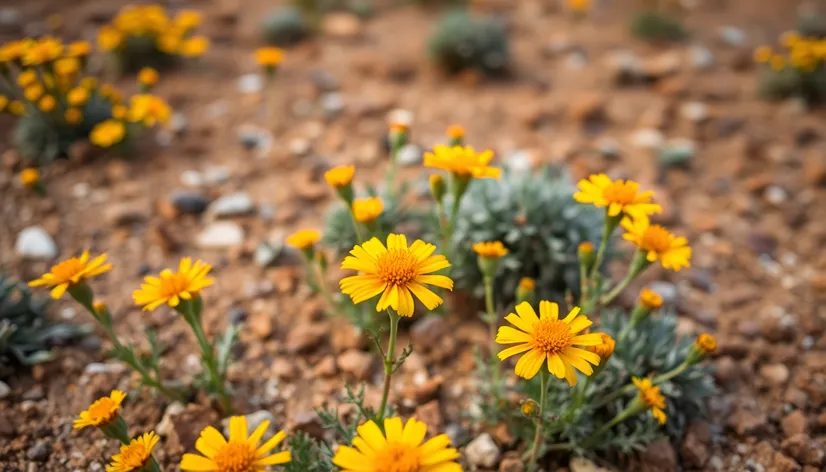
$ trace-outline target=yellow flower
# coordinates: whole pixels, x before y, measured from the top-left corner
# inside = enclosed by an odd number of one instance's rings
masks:
[[[700,350],[705,354],[709,354],[714,352],[717,347],[717,343],[716,339],[712,335],[705,333],[699,335],[695,343],[696,347]]]
[[[273,47],[258,48],[255,53],[256,62],[263,67],[277,67],[282,61],[285,54],[282,49]]]
[[[6,110],[10,102],[8,98],[4,95],[0,95],[0,112],[2,112]]]
[[[163,270],[158,277],[149,276],[144,278],[146,283],[141,285],[140,289],[133,292],[133,299],[138,306],[143,306],[144,311],[152,310],[165,303],[174,308],[179,305],[181,300],[191,300],[199,295],[200,291],[214,283],[214,279],[207,277],[212,267],[199,259],[193,263],[191,258],[187,257],[180,261],[178,271],[173,273],[170,269]]]
[[[26,111],[26,106],[22,101],[14,100],[9,103],[8,108],[9,113],[15,116],[23,116]]]
[[[786,65],[786,61],[783,55],[775,55],[770,59],[770,64],[773,70],[777,71],[781,71],[785,69]]]
[[[102,254],[90,261],[90,255],[87,250],[79,257],[74,257],[61,262],[51,267],[50,271],[39,278],[28,283],[28,285],[32,287],[46,286],[52,288],[51,294],[52,298],[57,299],[62,297],[66,290],[83,282],[87,279],[97,276],[112,269],[112,264],[106,263],[107,255]]]
[[[97,38],[98,46],[105,51],[112,51],[120,47],[124,39],[123,34],[117,29],[111,26],[107,25],[101,28],[98,32]]]
[[[67,101],[71,106],[75,106],[79,107],[85,105],[89,98],[89,90],[83,87],[78,87],[69,91],[67,95]]]
[[[355,219],[359,222],[364,223],[368,223],[373,221],[381,214],[384,209],[383,201],[377,197],[370,197],[372,198],[358,199],[353,202],[352,209]]]
[[[119,119],[123,119],[127,116],[128,110],[125,106],[121,105],[116,105],[112,107],[112,114],[113,118]]]
[[[647,253],[646,258],[648,262],[660,261],[663,267],[676,272],[685,267],[690,267],[690,262],[692,251],[685,237],[676,237],[661,225],[651,225],[647,218],[639,218],[635,220],[624,218],[621,223],[628,233],[623,234],[623,238],[634,243],[639,249]]]
[[[191,38],[190,38],[183,41],[180,47],[180,54],[186,57],[197,57],[203,55],[209,46],[209,40],[203,36],[196,36]]]
[[[580,191],[574,194],[574,199],[580,203],[590,203],[599,208],[606,207],[608,216],[615,217],[623,213],[634,218],[638,218],[661,212],[661,206],[651,202],[653,195],[653,191],[639,192],[639,184],[630,180],[625,181],[621,180],[613,181],[605,174],[595,174],[586,179],[580,180],[578,186]]]
[[[101,96],[108,99],[112,104],[120,103],[121,99],[121,95],[119,91],[113,85],[108,83],[105,83],[100,86],[98,91]]]
[[[325,172],[324,177],[326,182],[331,186],[335,188],[342,188],[350,185],[353,179],[355,171],[355,167],[351,165],[346,166],[338,166]]]
[[[92,46],[89,42],[85,41],[76,41],[68,45],[67,56],[72,57],[81,58],[89,55],[92,51]]]
[[[754,58],[755,62],[760,63],[766,63],[770,61],[773,55],[772,49],[767,46],[761,46],[756,48],[754,52]]]
[[[0,49],[0,61],[5,62],[20,60],[26,52],[36,41],[32,39],[28,38],[26,39],[17,41],[13,41],[4,45]]]
[[[120,406],[123,401],[126,397],[125,393],[119,390],[113,390],[108,397],[102,397],[90,405],[88,409],[80,413],[78,418],[73,421],[73,429],[79,429],[90,426],[97,427],[106,426],[110,424],[118,417]]]
[[[174,21],[177,27],[185,31],[193,29],[199,26],[202,21],[202,17],[201,13],[193,10],[181,10],[175,17]]]
[[[63,46],[60,40],[50,37],[46,37],[31,45],[23,54],[23,63],[26,65],[39,65],[53,61],[61,56],[63,52]]]
[[[54,110],[56,105],[56,101],[54,97],[50,95],[44,95],[40,100],[38,104],[39,109],[45,113],[49,113]]]
[[[480,256],[491,259],[497,259],[503,257],[508,254],[508,251],[499,240],[492,242],[480,242],[472,245],[472,249]]]
[[[653,310],[661,308],[663,304],[663,299],[658,293],[646,288],[641,291],[640,296],[640,302],[642,306],[649,310]]]
[[[603,362],[607,361],[612,355],[615,349],[615,340],[609,335],[605,333],[599,333],[603,343],[587,347],[587,350],[591,351],[599,356]]]
[[[450,438],[445,434],[440,434],[423,443],[427,430],[426,424],[411,417],[404,425],[400,417],[385,418],[384,425],[385,434],[373,420],[369,421],[357,427],[358,435],[353,440],[353,447],[342,445],[338,448],[331,462],[346,472],[462,472],[462,466],[456,461],[460,456],[459,451],[450,447]]]
[[[97,88],[98,82],[97,78],[93,77],[84,77],[84,78],[80,80],[79,85],[84,88],[88,90],[92,90]]]
[[[45,91],[44,87],[38,83],[36,83],[24,89],[24,96],[27,100],[31,102],[35,102],[39,100],[43,95]]]
[[[183,40],[177,33],[170,33],[159,36],[156,40],[156,44],[159,50],[167,54],[173,55],[178,53],[181,47]]]
[[[591,0],[568,0],[568,8],[575,12],[585,12],[590,8],[591,4]]]
[[[498,357],[502,360],[527,351],[517,362],[515,368],[516,375],[528,379],[534,378],[547,359],[548,371],[558,378],[565,378],[570,386],[576,385],[577,377],[574,368],[589,376],[593,373],[592,363],[596,367],[600,362],[600,355],[574,346],[595,346],[603,343],[600,333],[576,334],[593,324],[585,315],[580,315],[580,307],[574,307],[564,319],[560,320],[558,304],[547,301],[541,301],[539,318],[530,303],[524,302],[516,306],[516,313],[511,313],[504,318],[518,329],[504,325],[499,328],[495,341],[500,344],[517,344],[499,352]]]
[[[433,285],[452,290],[454,281],[443,275],[426,275],[451,266],[444,255],[432,255],[437,246],[418,240],[408,247],[406,236],[397,234],[389,234],[386,248],[378,238],[373,238],[363,244],[354,247],[342,263],[341,268],[359,271],[362,274],[343,278],[340,282],[342,292],[350,296],[353,302],[357,304],[382,294],[376,306],[376,312],[391,308],[401,316],[411,317],[414,311],[414,294],[430,311],[442,304],[443,300],[424,285]]]
[[[21,172],[20,177],[20,181],[24,186],[29,187],[36,185],[40,180],[40,173],[38,169],[34,168],[26,168]]]
[[[424,166],[441,169],[449,171],[460,177],[467,178],[500,178],[501,173],[501,169],[488,166],[493,157],[493,152],[489,150],[477,154],[472,147],[436,145],[433,151],[425,153],[424,160]]]
[[[76,108],[68,108],[64,113],[64,118],[67,123],[73,125],[79,124],[83,119],[83,113],[80,109]]]
[[[154,431],[144,434],[132,440],[129,445],[121,445],[120,452],[112,457],[112,463],[106,467],[106,472],[137,472],[142,470],[148,464],[151,459],[152,450],[159,441],[159,437]]]
[[[458,125],[452,125],[447,128],[446,134],[449,138],[458,140],[464,138],[465,134],[465,130],[462,126]]]
[[[651,410],[654,417],[660,424],[665,424],[667,419],[664,409],[666,408],[665,399],[658,386],[654,386],[649,378],[640,379],[636,377],[632,377],[633,384],[639,389],[639,397],[646,408]]]
[[[144,67],[139,71],[138,76],[138,80],[140,84],[151,87],[157,84],[159,77],[158,72],[154,69],[150,67]]]
[[[284,464],[291,461],[291,451],[285,451],[269,454],[273,449],[286,438],[286,433],[282,430],[259,446],[260,441],[271,423],[266,419],[249,435],[246,417],[240,416],[230,417],[229,426],[229,438],[228,442],[214,427],[210,426],[201,431],[200,436],[196,442],[195,447],[204,456],[188,453],[183,455],[180,465],[181,470],[187,472],[262,472],[269,470],[269,466]]]
[[[139,122],[148,128],[158,123],[165,124],[170,118],[172,113],[171,109],[167,103],[159,97],[148,94],[139,94],[131,97],[130,102],[130,107],[128,115],[128,120],[132,122]]]
[[[37,70],[29,68],[31,69],[26,69],[20,72],[17,78],[17,82],[18,86],[24,89],[34,84],[38,81]]]
[[[520,279],[519,284],[519,288],[526,291],[530,291],[535,289],[535,280],[532,278],[528,277],[524,277]]]
[[[73,57],[65,57],[55,61],[54,66],[54,70],[56,75],[66,77],[71,76],[78,72],[80,68],[80,64],[79,60]]]
[[[311,247],[321,239],[321,233],[315,230],[300,230],[289,236],[285,241],[288,245],[297,249],[306,249]]]
[[[100,147],[108,148],[122,141],[126,132],[124,124],[119,121],[110,119],[97,124],[94,127],[90,133],[89,138],[92,143]]]
[[[780,43],[787,48],[791,48],[797,45],[802,39],[800,35],[797,31],[787,31],[782,33],[780,37]]]

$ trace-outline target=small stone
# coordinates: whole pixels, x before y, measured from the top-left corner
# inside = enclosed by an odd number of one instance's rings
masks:
[[[341,39],[352,39],[362,35],[362,22],[360,18],[353,14],[345,12],[334,12],[324,15],[321,28],[324,34],[331,37]]]
[[[343,111],[345,107],[345,104],[341,94],[337,92],[333,92],[325,94],[321,98],[321,107],[327,117],[334,117]]]
[[[795,410],[784,417],[781,422],[781,426],[786,436],[791,437],[800,434],[806,434],[808,431],[807,419],[805,414],[800,410]]]
[[[38,462],[45,462],[49,457],[52,451],[50,444],[44,440],[37,443],[26,452],[26,457],[30,460]]]
[[[631,51],[622,50],[616,51],[607,56],[605,61],[609,76],[615,84],[620,85],[630,84],[640,79],[643,74],[641,62],[636,54]]]
[[[328,334],[326,326],[319,324],[308,324],[300,324],[291,330],[287,337],[286,348],[288,352],[295,353],[309,351],[319,346],[323,338]]]
[[[786,191],[782,188],[775,185],[771,185],[765,189],[764,193],[764,197],[766,201],[774,205],[779,205],[783,203],[788,200],[788,195]]]
[[[653,128],[644,128],[638,130],[631,135],[631,142],[633,146],[642,149],[658,149],[662,147],[665,142],[665,137],[661,131]]]
[[[272,335],[274,327],[273,326],[273,320],[271,314],[267,312],[259,312],[250,317],[248,321],[248,327],[253,335],[260,340],[266,340]]]
[[[172,431],[173,426],[172,417],[182,413],[186,407],[181,403],[176,401],[168,405],[164,411],[161,421],[158,424],[155,429],[156,432],[159,436],[164,437],[168,436]]]
[[[451,442],[454,446],[465,444],[470,438],[470,434],[468,430],[464,428],[458,423],[450,423],[444,428],[444,432],[449,438]]]
[[[224,167],[208,167],[203,173],[203,178],[206,185],[213,186],[223,184],[229,181],[231,177],[231,173],[230,170]],[[260,133],[267,134],[266,130],[260,130]]]
[[[171,118],[168,125],[170,130],[174,133],[178,135],[184,134],[188,128],[188,121],[185,115],[181,113],[174,113]]]
[[[113,204],[106,207],[103,213],[103,218],[106,223],[111,226],[126,226],[145,221],[150,217],[151,209],[151,205],[148,199],[143,199],[139,200]]]
[[[86,365],[84,369],[84,373],[92,375],[101,374],[116,374],[124,372],[126,370],[126,366],[118,362],[104,363],[97,362],[93,362]]]
[[[695,45],[689,48],[688,53],[689,62],[694,70],[705,70],[710,69],[715,65],[715,60],[712,52],[707,48]]]
[[[757,435],[766,429],[767,423],[766,415],[761,413],[743,410],[736,413],[729,418],[729,420],[733,426],[736,433],[742,436],[750,436]]]
[[[317,413],[313,411],[299,411],[292,415],[290,430],[301,431],[309,435],[314,438],[319,439],[323,438],[325,430]]]
[[[446,320],[441,316],[427,316],[415,322],[410,330],[410,335],[412,343],[423,352],[427,352],[433,347],[437,346],[449,330]]]
[[[789,378],[790,374],[789,369],[783,364],[768,364],[760,367],[759,372],[760,376],[772,386],[780,386],[785,385]]]
[[[800,465],[792,459],[785,455],[779,452],[777,452],[774,456],[771,470],[775,472],[797,472],[801,471]]]
[[[263,89],[264,83],[263,78],[260,74],[254,73],[252,74],[247,74],[240,77],[237,84],[239,92],[245,94],[258,93]]]
[[[722,26],[719,31],[719,36],[723,44],[734,47],[738,47],[743,46],[746,38],[745,32],[741,29],[733,26]]]
[[[509,457],[504,457],[500,464],[499,468],[499,472],[524,472],[525,469],[522,461],[519,457],[507,456]]]
[[[495,467],[499,460],[501,453],[499,448],[489,433],[483,433],[470,442],[465,449],[465,457],[468,463],[473,466],[479,466],[489,468]]]
[[[610,470],[599,466],[589,459],[582,457],[575,457],[570,460],[569,464],[569,468],[571,472],[611,472]]]
[[[209,203],[207,196],[203,192],[194,190],[176,190],[169,196],[168,200],[177,214],[190,214],[197,215],[203,213],[206,209]]]
[[[667,168],[684,167],[688,166],[696,153],[696,144],[693,140],[682,138],[676,138],[668,142],[660,151],[658,155],[658,161],[662,168]]]
[[[644,77],[650,80],[655,81],[678,73],[682,63],[682,57],[678,51],[669,51],[651,58],[644,59],[641,64],[641,71]]]
[[[423,160],[423,153],[421,148],[414,144],[407,144],[400,148],[396,157],[398,163],[402,166],[412,166],[417,165]]]
[[[607,136],[599,137],[594,145],[602,157],[609,159],[618,159],[621,155],[621,148],[619,142],[615,139]]]
[[[806,434],[799,434],[786,439],[781,444],[782,451],[801,463],[808,465],[819,467],[826,465],[826,452],[823,445],[817,441],[812,439]]]
[[[680,115],[687,120],[693,123],[699,123],[705,121],[709,116],[708,107],[705,103],[699,102],[689,102],[684,104],[680,108]]]
[[[709,447],[712,437],[712,432],[707,423],[697,421],[689,425],[689,427],[682,444],[681,451],[682,457],[686,464],[697,468],[701,468],[705,466],[710,454]]]
[[[187,187],[196,188],[204,187],[205,183],[203,175],[199,172],[194,170],[187,170],[182,172],[179,181],[180,179],[181,184]]]
[[[444,420],[438,400],[433,400],[421,405],[417,406],[415,412],[414,417],[427,425],[428,430],[439,431],[443,429],[444,423],[443,425]]]
[[[262,242],[257,245],[253,255],[253,259],[256,265],[263,268],[267,268],[273,266],[281,253],[284,246],[279,246],[265,242]]]
[[[342,372],[350,374],[357,380],[368,380],[373,366],[373,356],[368,353],[355,349],[349,349],[337,357],[337,365]]]
[[[642,472],[677,472],[677,454],[670,442],[666,439],[662,439],[649,444],[646,448],[640,455],[640,460],[642,463]]]
[[[24,229],[19,233],[15,245],[15,250],[18,255],[26,259],[37,260],[44,260],[46,261],[54,259],[58,256],[58,249],[52,237],[46,231],[42,226],[33,226]]]
[[[311,151],[311,145],[310,141],[304,138],[295,138],[290,141],[289,146],[290,153],[295,156],[298,157],[306,156]]]
[[[241,245],[244,241],[245,234],[243,229],[237,224],[231,221],[213,222],[205,228],[197,235],[196,240],[198,246],[204,249],[228,249],[228,248]]]
[[[5,398],[9,396],[10,395],[12,391],[10,387],[5,382],[1,381],[0,382],[0,400]]]

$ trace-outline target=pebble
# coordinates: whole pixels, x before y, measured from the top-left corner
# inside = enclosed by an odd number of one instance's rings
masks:
[[[242,75],[238,80],[237,86],[240,93],[247,94],[260,92],[263,89],[264,83],[263,77],[257,73]]]
[[[219,218],[241,216],[248,215],[254,212],[255,205],[251,197],[246,192],[236,192],[219,198],[210,204],[207,210],[208,213]]]
[[[94,362],[86,365],[84,372],[87,374],[96,374],[119,373],[126,371],[126,366],[120,363],[112,362],[114,363],[104,363]]]
[[[178,135],[184,134],[188,128],[188,120],[184,114],[180,113],[174,113],[171,118],[168,126],[170,130],[174,133]]]
[[[665,305],[676,305],[679,299],[679,292],[677,286],[672,283],[664,281],[655,281],[649,284],[648,288],[661,296]]]
[[[147,220],[150,216],[151,210],[151,202],[147,199],[136,200],[116,203],[110,205],[105,208],[102,215],[105,222],[111,226],[127,226]]]
[[[87,197],[91,191],[91,188],[89,184],[84,182],[79,182],[72,186],[71,192],[73,197],[77,199],[83,199]]]
[[[402,166],[413,166],[419,164],[423,158],[423,152],[421,148],[414,144],[410,143],[400,148],[397,154],[397,162]]]
[[[373,366],[373,356],[366,352],[361,351],[357,349],[349,349],[337,357],[337,367],[343,372],[351,375],[358,380],[368,380]]]
[[[269,411],[265,410],[261,410],[245,415],[247,423],[248,430],[250,433],[265,421],[269,421],[269,426],[264,434],[264,438],[268,438],[276,434],[277,432],[274,415]],[[221,421],[225,437],[229,437],[229,417]]]
[[[324,15],[321,28],[324,34],[331,37],[342,39],[350,39],[358,37],[362,34],[362,22],[359,17],[351,13],[345,12],[335,12]]]
[[[50,260],[55,259],[58,255],[58,248],[51,235],[41,226],[32,226],[24,229],[19,233],[15,245],[15,250],[18,255],[24,258],[34,260]]]
[[[631,142],[635,147],[643,149],[658,149],[662,147],[665,141],[665,138],[662,132],[656,129],[650,128],[644,128],[638,130],[631,135]]]
[[[253,259],[256,265],[260,267],[265,268],[273,266],[281,253],[283,246],[271,244],[266,242],[262,242],[257,245],[253,255]]]
[[[337,92],[325,93],[321,98],[321,107],[327,117],[333,117],[342,112],[345,106],[344,101],[341,94]]]
[[[45,462],[49,457],[52,451],[51,447],[49,443],[45,441],[40,441],[32,447],[26,452],[26,457],[30,460],[38,462]]]
[[[0,11],[0,26],[7,27],[14,27],[19,26],[22,20],[22,15],[20,11],[16,9],[12,8],[2,8]]]
[[[685,138],[675,138],[666,143],[660,151],[658,155],[658,161],[661,167],[666,168],[683,167],[689,164],[696,153],[696,143],[692,140]]]
[[[610,53],[606,58],[605,62],[609,71],[609,75],[616,84],[628,84],[636,81],[643,75],[641,61],[634,52],[626,50],[621,50]]]
[[[0,382],[0,399],[4,399],[10,395],[12,391],[10,387],[5,382],[1,381]]]
[[[719,32],[719,36],[723,43],[729,46],[736,47],[744,46],[745,41],[746,37],[745,32],[741,29],[736,27],[730,26],[725,26],[720,28]]]
[[[155,430],[158,435],[162,437],[166,437],[172,432],[173,426],[172,417],[181,414],[187,408],[181,403],[176,401],[167,406],[164,412],[161,420],[156,427]]]
[[[610,470],[599,466],[589,459],[582,457],[575,457],[570,460],[569,464],[569,468],[571,472],[610,472]]]
[[[187,170],[181,173],[180,180],[181,184],[187,187],[195,188],[199,188],[205,186],[205,180],[203,176],[200,172],[193,170]]]
[[[340,89],[340,81],[329,71],[321,69],[317,69],[310,72],[310,78],[314,85],[322,92],[332,92]]]
[[[774,205],[778,205],[788,200],[788,195],[786,191],[782,188],[775,185],[771,185],[765,189],[764,194],[764,198],[770,203]]]
[[[788,381],[790,374],[789,369],[783,364],[769,364],[761,366],[759,370],[759,375],[771,385],[776,386],[784,385]]]
[[[702,46],[694,45],[688,50],[689,62],[694,70],[706,70],[711,68],[715,65],[715,60],[713,54],[709,49]]]
[[[295,138],[290,141],[289,146],[290,153],[295,156],[298,157],[306,156],[311,151],[311,145],[310,141],[304,138]]]
[[[172,206],[181,214],[192,214],[197,215],[203,213],[209,205],[209,201],[207,197],[203,192],[195,190],[176,190],[170,195],[169,200]]]
[[[497,464],[501,455],[501,451],[489,433],[483,433],[470,442],[465,449],[465,457],[468,463],[472,466],[492,468]]]
[[[216,167],[208,167],[203,173],[205,183],[209,186],[216,186],[228,182],[232,176],[230,170],[224,167]],[[268,132],[265,130],[261,130],[264,134],[268,136]]]
[[[223,221],[210,224],[199,233],[196,239],[198,246],[204,249],[225,249],[242,244],[244,241],[245,234],[243,229],[238,224],[231,221]]]
[[[684,118],[694,123],[698,123],[706,120],[709,116],[708,107],[705,103],[699,102],[686,102],[680,108],[680,115]]]

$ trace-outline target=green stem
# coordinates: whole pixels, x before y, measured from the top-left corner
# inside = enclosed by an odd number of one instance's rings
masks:
[[[449,242],[447,238],[447,223],[446,216],[444,210],[444,205],[440,199],[437,203],[437,214],[440,228],[442,228],[443,247],[443,251],[446,251],[447,246]]]
[[[617,296],[633,281],[637,274],[633,273],[633,271],[629,271],[625,278],[618,284],[607,294],[599,300],[600,304],[604,306],[611,302]]]
[[[625,419],[629,416],[629,410],[627,409],[622,411],[609,422],[605,424],[594,433],[590,437],[590,438],[583,442],[582,447],[585,448],[589,447],[596,442],[596,441],[600,436]]]
[[[222,405],[226,414],[231,414],[233,410],[228,394],[227,394],[224,381],[218,370],[213,347],[207,339],[200,321],[200,317],[193,312],[191,301],[188,305],[188,316],[186,317],[197,339],[200,348],[202,352],[202,358],[207,368],[212,385],[220,396]]]
[[[500,365],[496,357],[496,345],[495,340],[497,324],[497,316],[494,307],[493,276],[484,276],[485,299],[487,316],[487,321],[489,326],[490,348],[489,353],[493,378],[493,392],[497,405],[500,395],[499,389],[500,375]]]
[[[148,465],[149,467],[149,471],[152,472],[161,472],[161,470],[158,464],[154,458],[154,457],[150,456],[150,461]]]
[[[352,209],[352,206],[350,206],[349,211],[350,215],[358,242],[358,244],[365,242],[363,238],[359,222],[356,220],[355,215]]]
[[[621,397],[626,394],[633,392],[635,388],[634,384],[629,384],[613,392],[604,398],[603,400],[596,404],[595,408],[597,409],[602,407]]]
[[[616,217],[609,216],[606,209],[605,219],[604,223],[602,239],[595,259],[588,278],[589,280],[593,281],[603,261],[610,237],[614,230],[617,226],[622,216],[622,213]]]
[[[542,430],[544,419],[544,414],[547,395],[547,384],[548,376],[544,369],[540,369],[540,386],[541,390],[540,394],[539,411],[538,417],[535,420],[535,435],[531,451],[528,462],[528,470],[533,472],[536,468],[536,465],[540,442],[542,441]]]
[[[653,377],[652,383],[656,385],[667,381],[672,379],[672,378],[676,377],[685,372],[689,366],[688,364],[684,362],[676,368],[659,376]]]
[[[393,196],[396,182],[396,177],[398,166],[398,162],[397,155],[400,148],[397,136],[391,136],[390,163],[386,179],[386,191],[388,196]]]
[[[336,308],[336,304],[325,282],[321,271],[321,267],[312,260],[305,257],[305,261],[310,268],[310,273],[314,280],[322,296],[332,309]]]
[[[390,333],[388,347],[384,361],[385,376],[381,403],[378,414],[378,421],[381,422],[384,418],[386,408],[388,400],[395,359],[395,346],[398,333],[399,316],[388,309],[388,313],[390,321]]]

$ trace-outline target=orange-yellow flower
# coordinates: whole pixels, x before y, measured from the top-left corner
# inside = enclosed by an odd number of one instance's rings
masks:
[[[611,217],[616,217],[623,214],[636,218],[640,218],[661,212],[661,206],[651,202],[653,195],[653,191],[639,192],[639,184],[630,180],[625,181],[621,180],[613,181],[605,174],[595,174],[586,179],[580,180],[578,184],[579,191],[574,194],[574,199],[580,203],[589,203],[599,208],[607,208],[607,214]]]
[[[125,393],[119,390],[113,390],[108,397],[102,397],[90,405],[88,409],[80,413],[78,418],[73,421],[73,429],[79,429],[90,426],[97,427],[106,426],[112,423],[118,416],[121,404],[126,397]]]
[[[67,55],[70,57],[81,58],[89,55],[92,51],[92,46],[89,42],[85,41],[76,41],[68,45],[67,51]]]
[[[383,212],[384,208],[382,200],[377,197],[369,197],[371,198],[358,199],[353,201],[352,209],[354,217],[358,222],[365,223],[369,223],[375,220]]]
[[[90,133],[89,138],[91,143],[104,148],[108,148],[122,141],[125,135],[126,131],[124,124],[121,121],[109,119],[97,124],[94,127]]]
[[[500,241],[494,241],[492,242],[481,242],[473,244],[472,249],[480,256],[491,259],[497,259],[503,257],[508,254],[508,251]]]
[[[646,288],[641,291],[640,296],[640,302],[644,307],[650,311],[661,308],[663,304],[663,299],[658,293]]]
[[[90,261],[90,255],[87,250],[79,257],[74,257],[61,262],[51,267],[50,271],[39,278],[28,283],[28,285],[32,287],[46,286],[52,288],[51,295],[53,299],[60,299],[69,288],[82,283],[86,280],[106,272],[112,269],[112,264],[106,263],[107,255],[102,254]]]
[[[182,300],[191,300],[197,297],[203,289],[214,284],[214,279],[207,277],[212,267],[200,260],[193,262],[191,258],[187,257],[180,261],[178,271],[173,273],[170,269],[163,270],[158,277],[150,276],[145,277],[145,284],[142,284],[140,289],[134,291],[132,296],[136,305],[142,306],[144,311],[150,311],[163,304],[167,304],[174,308],[178,306]]]
[[[324,176],[325,180],[331,187],[338,188],[342,188],[350,185],[353,179],[355,171],[355,167],[351,165],[347,165],[345,166],[338,166],[325,172]]]
[[[454,139],[462,139],[465,135],[465,130],[462,126],[458,125],[452,125],[447,128],[446,134],[449,138]]]
[[[34,168],[26,168],[21,172],[20,176],[20,180],[23,185],[27,187],[31,187],[39,183],[40,179],[40,173],[38,169]]]
[[[646,408],[651,410],[653,417],[661,424],[666,424],[667,418],[664,409],[666,408],[665,399],[658,386],[654,386],[650,378],[641,379],[633,376],[632,381],[639,391],[639,398]]]
[[[112,457],[112,463],[106,467],[106,472],[138,472],[143,470],[152,458],[151,454],[152,450],[159,441],[159,437],[154,431],[144,434],[134,439],[127,445],[121,445],[120,452]]]
[[[558,378],[565,378],[570,386],[576,385],[577,377],[574,368],[589,376],[593,373],[593,366],[600,365],[600,356],[590,351],[575,346],[593,346],[604,344],[600,333],[576,334],[593,324],[585,315],[580,315],[580,308],[575,306],[564,319],[559,320],[559,308],[557,304],[547,301],[541,301],[539,318],[530,303],[524,302],[516,306],[516,313],[511,313],[504,318],[515,327],[503,326],[499,328],[495,342],[501,344],[516,344],[499,352],[498,356],[501,361],[517,354],[525,353],[517,362],[515,368],[516,375],[528,379],[533,378],[547,361],[548,371]]]
[[[709,354],[714,352],[717,347],[717,343],[716,339],[712,335],[705,333],[699,335],[695,343],[696,347],[700,350],[705,354]]]
[[[685,237],[676,237],[661,225],[651,225],[647,218],[638,218],[634,220],[624,218],[621,224],[627,231],[623,236],[623,238],[634,243],[640,250],[646,252],[646,258],[648,262],[660,261],[663,267],[670,270],[678,271],[685,267],[690,267],[690,262],[692,251]]]
[[[180,54],[185,57],[197,57],[203,55],[209,47],[209,39],[203,36],[195,36],[182,41],[180,48]]]
[[[318,242],[321,238],[321,232],[314,230],[299,230],[288,237],[285,242],[290,246],[299,249],[308,249]]]
[[[612,355],[615,349],[616,344],[614,339],[609,335],[605,333],[599,333],[601,337],[602,342],[603,343],[587,347],[588,350],[597,354],[601,358],[602,362],[607,361]]]
[[[391,308],[401,316],[412,316],[414,311],[414,294],[430,311],[442,304],[443,300],[424,285],[433,285],[452,290],[454,281],[443,275],[428,275],[451,266],[444,255],[432,255],[437,246],[418,240],[408,247],[406,236],[397,234],[389,234],[386,247],[379,239],[375,238],[355,247],[343,261],[341,268],[359,271],[361,274],[344,278],[340,282],[341,291],[350,296],[353,302],[357,304],[381,294],[375,310],[381,311]]]
[[[255,55],[256,61],[260,66],[269,68],[276,67],[282,62],[285,54],[282,49],[275,47],[267,47],[263,48],[256,49]]]
[[[234,416],[229,419],[229,436],[228,440],[217,430],[211,426],[206,427],[201,433],[195,444],[196,448],[202,455],[188,453],[183,455],[180,467],[182,471],[191,472],[262,472],[269,470],[269,466],[284,464],[291,461],[291,451],[282,451],[273,454],[269,453],[286,438],[286,433],[282,430],[259,446],[263,436],[269,427],[270,421],[264,420],[250,435],[246,418],[242,416]]]
[[[489,150],[478,153],[470,146],[453,146],[437,145],[432,152],[425,153],[424,160],[424,166],[446,170],[462,178],[492,178],[499,179],[501,175],[501,169],[493,167],[488,165],[493,158],[493,151]]]
[[[63,46],[60,40],[50,37],[46,37],[38,41],[34,42],[31,46],[26,49],[23,55],[23,64],[28,65],[39,65],[53,61],[59,58],[63,52]]]
[[[138,73],[138,82],[142,85],[149,87],[153,86],[157,84],[159,78],[159,74],[154,68],[148,67],[143,67]]]

